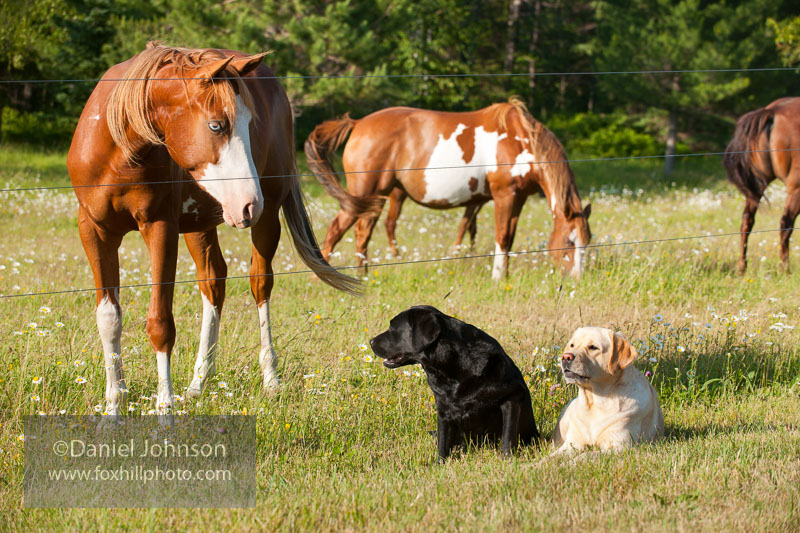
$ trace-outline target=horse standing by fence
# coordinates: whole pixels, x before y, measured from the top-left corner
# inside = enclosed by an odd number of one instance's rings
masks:
[[[305,150],[310,167],[329,194],[339,201],[341,209],[331,223],[322,247],[323,256],[327,258],[344,233],[355,223],[356,250],[361,266],[366,265],[367,245],[387,195],[394,196],[387,219],[390,241],[394,240],[394,225],[406,194],[421,205],[437,209],[467,206],[461,235],[480,205],[492,199],[495,203],[495,252],[492,278],[496,280],[508,274],[508,259],[521,210],[529,194],[541,193],[546,196],[554,221],[549,247],[556,263],[568,267],[571,274],[578,278],[583,270],[585,248],[592,239],[589,226],[590,204],[583,209],[572,172],[561,144],[551,132],[529,114],[521,101],[513,98],[507,103],[499,103],[477,111],[458,113],[440,112],[403,107],[387,108],[356,121],[346,115],[340,120],[327,121],[317,126],[306,141]],[[331,155],[349,134],[350,138],[344,148],[343,164],[346,175],[347,191],[342,187],[330,160]]]
[[[156,355],[158,372],[157,413],[169,413],[173,399],[170,358],[176,335],[172,309],[179,232],[183,235],[196,266],[203,305],[200,345],[188,396],[198,396],[214,371],[220,316],[225,296],[226,265],[220,249],[216,226],[223,222],[238,228],[252,227],[251,289],[257,305],[260,322],[261,348],[259,359],[265,388],[276,384],[276,359],[270,328],[269,301],[274,282],[271,263],[280,239],[279,211],[281,207],[299,256],[321,279],[339,290],[355,291],[358,282],[333,270],[323,259],[311,229],[296,174],[292,113],[285,91],[262,61],[264,54],[249,56],[235,51],[182,49],[150,43],[143,52],[109,69],[91,95],[78,122],[66,163],[79,203],[78,220],[80,235],[97,287],[96,319],[103,347],[106,369],[106,414],[118,415],[126,398],[121,353],[122,314],[119,297],[120,279],[118,249],[126,232],[139,230],[149,250],[152,282],[146,329]]]
[[[770,182],[777,178],[786,183],[787,197],[783,215],[780,222],[780,256],[783,269],[789,269],[789,243],[795,221],[800,211],[800,156],[794,152],[800,149],[800,98],[780,98],[766,106],[743,115],[737,122],[733,137],[726,149],[723,161],[729,180],[745,195],[745,204],[742,216],[740,250],[740,257],[737,267],[739,273],[745,273],[747,266],[747,242],[755,221],[755,214],[763,194]]]

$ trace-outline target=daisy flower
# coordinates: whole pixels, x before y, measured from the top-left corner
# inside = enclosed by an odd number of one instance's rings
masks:
[[[84,377],[80,376],[79,375],[76,379],[75,377],[75,382],[79,384],[83,384],[87,382],[87,381]]]
[[[35,402],[39,402],[40,401],[40,397],[37,395],[35,394],[31,396],[31,401]]]
[[[37,385],[41,383],[42,382],[42,378],[40,376],[36,376],[32,379],[32,383]]]

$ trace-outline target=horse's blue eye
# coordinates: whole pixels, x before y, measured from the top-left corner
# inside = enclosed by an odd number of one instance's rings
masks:
[[[210,130],[214,133],[218,133],[223,132],[224,128],[223,124],[219,121],[212,121],[207,123]]]

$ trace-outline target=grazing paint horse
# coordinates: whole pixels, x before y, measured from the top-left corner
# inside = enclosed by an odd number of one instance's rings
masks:
[[[142,53],[109,69],[91,95],[80,117],[66,162],[79,204],[78,220],[80,235],[97,287],[96,318],[105,356],[107,414],[118,415],[126,398],[120,344],[122,321],[118,287],[120,283],[118,249],[125,233],[139,230],[149,251],[153,287],[145,327],[156,354],[158,374],[157,413],[166,414],[172,406],[170,355],[176,338],[172,309],[179,232],[183,235],[196,266],[203,305],[200,345],[188,396],[198,396],[215,370],[214,360],[225,293],[226,266],[219,246],[216,226],[223,222],[238,228],[252,227],[251,287],[260,320],[261,350],[259,358],[265,388],[276,384],[276,357],[271,340],[269,301],[273,283],[271,263],[279,242],[281,207],[299,256],[322,280],[339,289],[353,291],[358,284],[332,269],[321,256],[310,226],[296,174],[292,112],[284,90],[267,67],[261,64],[264,53],[250,56],[235,51],[179,49],[150,43]]]
[[[583,209],[565,152],[555,135],[530,115],[521,101],[513,97],[508,103],[501,103],[473,112],[453,113],[398,107],[384,109],[359,120],[353,120],[346,115],[340,120],[327,121],[317,126],[306,141],[305,150],[310,167],[329,194],[339,201],[341,209],[331,223],[321,250],[326,259],[344,233],[356,222],[356,249],[360,265],[366,265],[367,244],[387,194],[397,188],[421,205],[437,209],[467,206],[469,211],[490,200],[495,201],[495,253],[492,277],[495,281],[508,273],[508,259],[521,210],[529,194],[543,193],[547,198],[554,221],[549,247],[556,263],[565,266],[574,277],[579,277],[583,268],[585,247],[592,239],[589,226],[590,204]],[[353,130],[344,149],[343,164],[346,173],[347,191],[342,187],[328,158]],[[396,202],[387,222],[391,227],[399,214],[400,202]],[[559,163],[534,164],[538,161]]]
[[[781,261],[784,268],[788,269],[789,243],[795,221],[800,211],[800,156],[793,151],[800,150],[800,98],[779,98],[767,106],[747,113],[739,119],[723,160],[728,178],[745,195],[745,204],[742,216],[741,231],[741,251],[738,267],[739,274],[746,271],[747,242],[755,220],[755,214],[763,194],[770,182],[778,178],[786,184],[787,196],[784,212],[780,224]]]

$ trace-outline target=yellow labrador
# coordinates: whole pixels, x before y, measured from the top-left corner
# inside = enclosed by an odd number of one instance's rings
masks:
[[[636,349],[621,335],[609,329],[594,327],[584,327],[576,330],[561,357],[561,366],[566,382],[578,385],[578,396],[563,408],[552,436],[553,443],[557,448],[553,455],[578,452],[589,446],[595,446],[602,450],[620,450],[638,442],[655,441],[664,435],[664,420],[655,389],[635,367],[631,365],[637,355]]]

